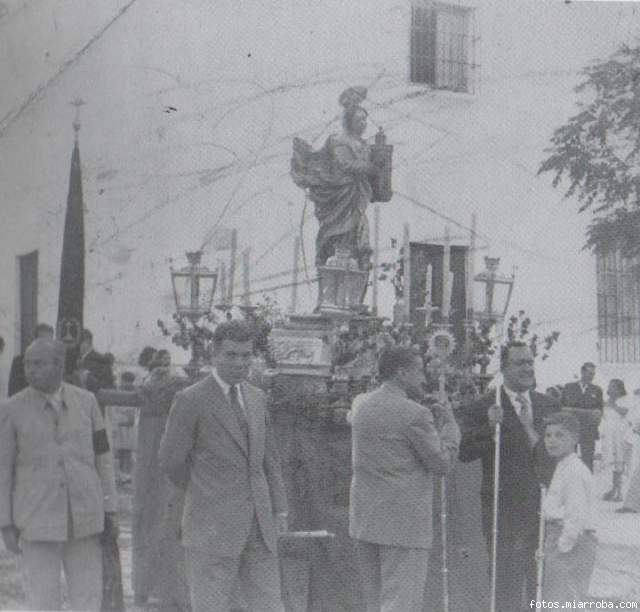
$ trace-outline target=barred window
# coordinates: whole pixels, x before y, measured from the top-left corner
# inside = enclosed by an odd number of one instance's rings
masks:
[[[618,250],[612,250],[597,255],[597,293],[598,329],[600,361],[604,363],[640,363],[640,323],[639,319],[640,303],[640,258],[623,258]]]
[[[415,0],[416,4],[412,5],[410,68],[410,80],[415,83],[426,83],[438,88],[459,92],[474,93],[477,67],[475,60],[476,43],[474,13],[472,8],[426,0]]]

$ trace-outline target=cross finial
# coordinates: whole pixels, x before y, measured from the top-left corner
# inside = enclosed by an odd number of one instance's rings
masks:
[[[80,129],[80,107],[86,104],[80,97],[76,97],[71,103],[76,108],[76,112],[75,117],[73,123],[75,137],[77,140],[78,133]]]

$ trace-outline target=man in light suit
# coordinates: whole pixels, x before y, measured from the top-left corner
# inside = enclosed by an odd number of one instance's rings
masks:
[[[433,475],[445,475],[456,461],[460,434],[450,406],[440,406],[438,419],[443,424],[438,428],[431,410],[413,400],[422,397],[425,380],[422,358],[410,348],[394,347],[385,350],[380,357],[378,367],[382,385],[377,391],[356,396],[352,409],[352,477],[349,533],[356,542],[362,582],[368,612],[418,612],[422,611],[429,553],[432,543],[432,511]]]
[[[102,553],[100,534],[106,530],[111,535],[116,534],[118,501],[107,434],[98,404],[92,393],[63,382],[66,346],[60,341],[38,339],[31,344],[24,355],[25,374],[29,386],[0,404],[0,526],[6,549],[22,556],[22,569],[29,608],[35,610],[62,610],[61,570],[64,566],[69,604],[72,610],[100,610],[102,597]]]
[[[254,346],[249,328],[243,322],[231,321],[219,325],[213,334],[214,368],[210,376],[177,394],[169,416],[159,453],[160,466],[178,486],[187,487],[182,523],[182,533],[193,612],[229,611],[233,585],[237,579],[250,610],[282,611],[277,544],[278,534],[287,530],[287,504],[278,456],[277,443],[268,418],[265,393],[246,382]]]
[[[580,455],[584,463],[593,471],[593,461],[595,446],[595,442],[598,437],[598,427],[604,406],[602,389],[598,386],[593,384],[596,370],[595,364],[586,361],[581,368],[581,381],[566,384],[563,389],[561,403],[562,407],[573,408],[572,412],[578,417],[581,427],[579,439]]]
[[[460,461],[468,462],[480,459],[482,463],[481,503],[483,531],[490,554],[492,541],[494,474],[494,434],[496,423],[501,423],[496,590],[496,605],[498,612],[519,612],[529,608],[529,602],[535,598],[535,554],[538,538],[540,498],[540,483],[549,483],[555,464],[543,446],[544,418],[559,409],[557,402],[548,396],[534,391],[535,379],[533,354],[525,343],[518,341],[502,347],[500,358],[503,384],[500,388],[501,401],[496,403],[496,389],[490,392],[470,406],[463,423],[463,434],[460,450]]]

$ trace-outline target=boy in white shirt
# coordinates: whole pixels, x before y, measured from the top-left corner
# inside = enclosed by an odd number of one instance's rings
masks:
[[[588,588],[595,561],[597,542],[593,528],[592,515],[595,500],[593,477],[590,471],[575,453],[580,431],[580,423],[574,415],[559,411],[546,419],[544,442],[548,453],[558,461],[542,508],[545,521],[545,531],[543,599],[547,601],[567,602],[572,600],[585,601],[588,595]]]

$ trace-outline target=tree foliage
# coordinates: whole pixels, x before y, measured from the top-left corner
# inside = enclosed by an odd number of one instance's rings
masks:
[[[579,112],[568,120],[566,124],[556,129],[551,139],[551,146],[545,150],[549,155],[540,166],[538,174],[549,172],[553,174],[553,187],[563,188],[565,197],[577,197],[580,202],[580,212],[590,211],[594,217],[588,229],[586,246],[596,251],[620,247],[625,255],[634,255],[640,252],[640,244],[637,239],[640,228],[640,116],[640,46],[624,45],[607,59],[594,62],[582,71],[584,79],[574,90],[583,98],[578,104]]]

